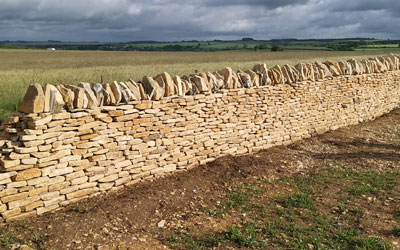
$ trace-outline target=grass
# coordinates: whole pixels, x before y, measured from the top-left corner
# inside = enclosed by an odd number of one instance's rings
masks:
[[[223,215],[217,218],[227,221],[223,224],[228,224],[224,230],[213,232],[187,228],[183,231],[176,229],[165,236],[165,240],[173,249],[204,249],[213,248],[224,249],[228,248],[233,249],[239,248],[250,249],[369,249],[393,249],[393,246],[379,235],[366,234],[360,223],[366,210],[371,209],[366,213],[371,214],[374,205],[367,206],[367,202],[363,195],[374,195],[385,196],[392,195],[393,189],[400,181],[399,171],[388,171],[384,172],[372,171],[357,171],[346,168],[328,169],[315,174],[308,176],[282,178],[272,183],[261,181],[254,181],[245,184],[241,183],[230,193],[226,196],[225,201],[221,203],[219,213]],[[333,212],[331,205],[317,201],[316,192],[320,197],[322,192],[334,187],[338,182],[344,188],[342,193],[325,194],[325,196],[333,196],[336,200],[336,208]],[[396,210],[393,215],[399,222],[393,229],[392,235],[400,237],[400,210]],[[285,191],[275,197],[265,194],[272,189]],[[237,219],[227,223],[232,218],[236,218],[244,212],[247,216],[238,223]]]
[[[9,230],[0,229],[0,249],[8,250],[11,249],[15,249],[15,244],[26,245],[38,250],[45,249],[45,245],[47,241],[47,237],[46,236],[35,233],[31,227],[30,227],[26,221],[22,220],[20,221],[16,221],[10,224]]]
[[[61,51],[0,49],[0,120],[4,120],[15,112],[25,93],[27,86],[32,83],[75,84],[82,81],[87,82],[99,82],[102,75],[107,83],[114,80],[121,81],[129,79],[140,80],[145,75],[153,76],[165,71],[173,75],[183,75],[192,73],[196,70],[201,71],[214,71],[228,66],[234,69],[249,69],[258,63],[265,62],[270,67],[276,64],[296,64],[300,62],[323,61],[330,59],[342,60],[352,58],[363,58],[390,52],[372,51],[334,52],[326,51],[290,51],[277,53],[271,52],[238,51],[216,52],[118,52],[96,51]]]

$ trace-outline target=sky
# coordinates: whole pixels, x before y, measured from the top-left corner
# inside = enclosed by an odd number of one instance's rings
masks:
[[[43,41],[47,40],[121,42],[146,40],[167,41],[196,40],[211,40],[218,39],[233,40],[248,37],[262,40],[286,38],[314,38],[318,39],[360,37],[386,39],[400,39],[400,0],[394,0],[0,0],[0,40],[20,40]]]

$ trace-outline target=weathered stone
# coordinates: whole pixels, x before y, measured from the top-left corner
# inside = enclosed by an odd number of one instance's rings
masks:
[[[179,76],[175,76],[173,79],[175,85],[177,90],[176,94],[179,96],[183,96],[185,94],[184,90],[184,86],[183,86],[181,78]]]
[[[41,113],[44,111],[45,103],[45,97],[43,89],[41,85],[39,84],[33,84],[28,87],[28,88],[23,100],[19,108],[19,111],[25,113]]]
[[[251,77],[247,73],[241,72],[236,74],[238,75],[238,76],[241,83],[241,87],[245,88],[249,88],[252,87]]]
[[[315,64],[319,70],[321,74],[322,79],[329,77],[333,76],[332,75],[332,74],[329,69],[326,65],[320,62],[316,62]]]
[[[306,78],[307,80],[315,82],[313,81],[315,81],[315,77],[313,64],[309,63],[307,63],[306,65],[305,63],[306,70],[307,68],[307,73]]]
[[[175,86],[174,82],[172,78],[167,72],[163,72],[155,77],[154,79],[164,90],[164,96],[166,97],[171,96],[176,94],[175,91]]]
[[[37,208],[37,214],[40,215],[47,212],[57,209],[60,206],[57,204],[52,205],[47,207],[41,207]]]
[[[198,76],[202,77],[207,87],[207,88],[211,90],[212,89],[212,85],[210,85],[209,79],[206,73],[202,72],[201,72],[197,74]]]
[[[271,80],[273,85],[274,84],[284,84],[285,82],[285,78],[284,78],[282,70],[280,66],[278,65],[274,66],[276,67],[271,68],[268,72],[269,77]]]
[[[257,73],[252,70],[246,70],[245,73],[246,73],[250,76],[251,80],[252,86],[257,87],[261,86],[260,85],[260,77]]]
[[[298,70],[294,67],[290,65],[287,64],[282,67],[282,71],[284,75],[285,79],[286,77],[286,82],[295,83],[299,81],[300,81],[300,74]]]
[[[65,107],[69,110],[75,109],[74,108],[74,102],[75,96],[74,92],[70,89],[67,88],[62,85],[57,85],[57,88],[60,93],[62,96],[63,100],[65,104]]]
[[[141,100],[150,100],[150,98],[146,93],[144,87],[145,86],[141,83],[138,83],[140,95],[141,96]]]
[[[223,88],[225,83],[224,81],[224,77],[220,74],[218,72],[214,72],[213,75],[215,76],[216,80],[216,85],[217,89],[221,89]]]
[[[18,173],[14,171],[12,172],[0,173],[0,181],[6,179],[7,179],[16,175]]]
[[[224,88],[227,89],[233,89],[234,87],[233,72],[231,68],[227,67],[217,72],[222,76],[223,76],[224,80]]]
[[[256,73],[266,75],[268,74],[268,69],[266,65],[267,64],[259,64],[257,65],[256,65],[253,67],[253,71]]]
[[[119,83],[121,91],[123,98],[123,100],[121,100],[125,103],[129,103],[127,102],[132,101],[136,100],[136,98],[129,88],[128,87],[124,82],[121,82]]]
[[[22,210],[21,212],[21,208],[15,208],[17,209],[8,210],[2,213],[1,212],[2,217],[6,219],[6,220],[10,218],[19,214],[21,214]]]
[[[94,187],[94,188],[85,189],[70,193],[66,194],[67,198],[68,199],[72,199],[77,198],[91,194],[96,192],[99,191],[99,188]]]
[[[265,85],[269,85],[272,83],[272,79],[270,79],[270,77],[268,73],[268,69],[266,65],[267,64],[257,64],[259,65],[255,65],[253,69],[254,72],[259,75],[260,81],[260,85],[264,86]],[[248,73],[247,71],[246,73]]]
[[[164,95],[164,88],[157,83],[159,82],[155,81],[152,77],[145,76],[143,79],[143,85],[145,93],[149,96],[151,100],[160,100]]]
[[[125,83],[126,85],[130,90],[133,95],[133,96],[132,100],[136,101],[140,101],[142,98],[141,99],[140,89],[137,83],[132,80],[129,80]]]
[[[9,160],[0,158],[0,165],[2,168],[3,169],[8,169],[16,166],[20,164],[20,160],[19,159],[13,160]]]
[[[392,53],[387,57],[390,58],[394,65],[394,70],[399,70],[400,68],[400,61],[399,57],[395,55]]]
[[[31,168],[33,169],[29,169],[22,171],[18,172],[17,175],[16,175],[12,177],[13,181],[23,181],[32,179],[38,177],[40,177],[42,173],[38,168]]]
[[[117,103],[117,101],[115,97],[111,87],[110,84],[106,83],[104,85],[103,83],[103,88],[108,94],[108,98],[105,98],[104,104],[107,105],[116,105]]]
[[[183,90],[184,95],[193,93],[193,90],[192,85],[189,81],[181,79],[182,80],[182,84]]]
[[[84,89],[85,90],[85,94],[87,98],[88,101],[87,108],[91,109],[95,108],[99,106],[97,100],[96,96],[91,88],[90,84],[88,83],[80,82],[79,84],[78,82],[78,87],[80,87]]]
[[[63,109],[65,104],[63,98],[61,94],[56,87],[50,84],[46,84],[44,88],[45,92],[45,101],[44,112],[49,112],[53,113],[55,112],[59,112]]]
[[[7,196],[1,198],[1,201],[4,203],[8,203],[13,201],[22,200],[28,197],[29,194],[26,192],[22,193],[19,193]]]
[[[116,104],[119,104],[122,100],[122,96],[123,98],[120,86],[117,81],[114,81],[111,85],[112,92],[115,98]]]
[[[96,97],[97,103],[99,107],[105,106],[104,105],[104,103],[107,102],[109,103],[109,101],[107,101],[107,98],[109,98],[109,93],[103,88],[102,84],[98,83],[94,83],[93,85],[92,83],[92,88],[93,92]]]
[[[198,89],[199,93],[203,93],[211,91],[210,90],[207,85],[203,78],[199,76],[195,75],[196,76],[191,77],[191,81],[193,82],[197,89]]]
[[[340,69],[339,64],[335,61],[326,61],[328,62],[324,62],[324,63],[328,68],[330,71],[333,77],[334,76],[338,76],[343,75],[343,74]]]
[[[65,87],[73,91],[74,95],[74,99],[73,104],[74,108],[81,109],[85,107],[85,97],[87,102],[87,98],[85,93],[85,89],[72,85],[66,85]],[[87,104],[86,103],[86,106],[87,108]]]
[[[358,61],[354,59],[350,59],[352,60],[348,60],[347,62],[350,66],[351,68],[351,72],[349,72],[353,75],[358,75],[363,74],[364,71],[362,67]]]

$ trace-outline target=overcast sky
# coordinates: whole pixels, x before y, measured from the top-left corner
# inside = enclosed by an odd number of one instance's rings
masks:
[[[400,0],[0,0],[0,40],[52,40],[75,41],[121,41],[150,40],[167,41],[188,40],[239,39],[243,37],[252,37],[256,39],[293,38],[327,38],[370,37],[386,39],[400,39]]]

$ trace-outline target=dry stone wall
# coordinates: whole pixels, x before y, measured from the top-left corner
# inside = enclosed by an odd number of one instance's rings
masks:
[[[0,208],[1,220],[9,221],[40,214],[63,207],[70,203],[111,190],[176,171],[193,168],[227,154],[245,154],[278,145],[287,144],[321,133],[376,118],[400,105],[400,71],[394,69],[383,73],[372,73],[332,77],[316,80],[299,81],[294,84],[280,84],[221,90],[194,95],[166,97],[158,101],[142,100],[115,106],[94,107],[90,109],[73,109],[66,111],[59,107],[59,113],[19,113],[2,124],[3,132],[0,139]],[[56,91],[49,87],[42,92],[30,90],[35,102],[40,102],[50,110],[38,97]],[[272,70],[278,72],[286,69],[277,67]],[[282,81],[276,72],[276,80]],[[54,95],[52,103],[59,98]],[[230,74],[225,71],[220,74]],[[78,95],[80,90],[75,89]]]

